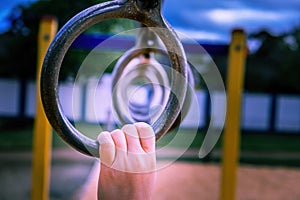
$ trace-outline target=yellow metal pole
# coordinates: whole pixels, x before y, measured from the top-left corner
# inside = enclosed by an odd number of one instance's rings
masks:
[[[32,175],[32,183],[31,200],[45,200],[49,198],[49,180],[50,174],[51,154],[52,134],[52,130],[50,125],[46,117],[42,106],[40,94],[40,89],[39,85],[40,81],[40,74],[42,66],[43,61],[47,50],[51,41],[55,35],[57,31],[57,22],[54,17],[47,16],[42,18],[39,29],[38,38],[37,76],[36,80],[37,92],[36,91],[37,96],[36,100],[37,104],[36,109],[36,114],[34,127],[33,148]]]
[[[243,30],[234,30],[232,33],[232,40],[230,45],[229,54],[227,77],[227,115],[225,124],[225,128],[223,138],[223,152],[222,171],[221,194],[221,200],[235,200],[237,173],[238,163],[240,143],[240,119],[241,103],[242,91],[244,79],[244,73],[246,53],[247,51],[245,34]]]

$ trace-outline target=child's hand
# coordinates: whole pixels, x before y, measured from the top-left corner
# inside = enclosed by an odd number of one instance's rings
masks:
[[[103,132],[97,137],[100,145],[99,152],[101,163],[101,167],[98,186],[98,197],[101,199],[151,199],[151,194],[152,194],[155,182],[155,173],[154,171],[156,166],[155,145],[155,136],[151,127],[145,123],[136,123],[132,125],[126,125],[120,130],[115,130],[110,133],[108,132]]]

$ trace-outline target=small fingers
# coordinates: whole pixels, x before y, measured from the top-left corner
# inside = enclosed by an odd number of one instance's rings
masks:
[[[127,144],[126,139],[124,133],[119,129],[117,129],[111,132],[111,136],[117,149],[124,152],[127,152]]]
[[[122,130],[124,133],[126,138],[127,144],[127,149],[129,153],[142,153],[143,151],[143,149],[141,147],[139,135],[137,130],[135,126],[136,125],[129,124],[124,126],[123,126]]]
[[[155,135],[153,130],[151,126],[142,122],[126,125],[121,129],[123,130],[117,129],[110,133],[105,131],[98,135],[98,141],[100,145],[99,150],[99,154],[102,162],[109,166],[113,163],[117,154],[122,152],[127,153],[127,152],[132,153],[151,153],[155,152]]]
[[[115,145],[110,133],[105,131],[99,134],[97,139],[99,143],[99,152],[101,163],[106,164],[104,165],[110,166],[113,164],[115,157]]]
[[[155,152],[155,135],[153,130],[151,126],[146,123],[142,122],[139,122],[134,124],[136,128],[139,135],[140,141],[141,146],[143,150],[147,153],[151,153]]]

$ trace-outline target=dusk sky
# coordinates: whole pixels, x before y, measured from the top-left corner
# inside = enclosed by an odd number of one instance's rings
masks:
[[[185,1],[177,0],[164,0],[163,13],[168,22],[177,30],[193,38],[206,41],[225,42],[229,41],[231,29],[237,27],[245,29],[245,31],[249,33],[264,29],[265,29],[275,34],[279,34],[287,31],[296,26],[300,26],[300,0],[227,0],[212,0],[208,1],[200,0],[189,0]],[[0,33],[6,30],[9,25],[5,20],[5,18],[13,7],[20,3],[26,3],[36,1],[34,0],[1,0],[0,7]]]

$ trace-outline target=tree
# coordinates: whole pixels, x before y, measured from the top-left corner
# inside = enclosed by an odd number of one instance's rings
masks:
[[[249,55],[247,62],[245,85],[247,91],[276,93],[300,93],[299,75],[300,73],[300,63],[299,59],[300,53],[300,27],[297,27],[290,32],[275,36],[266,31],[262,31],[249,35],[250,39],[257,39],[261,44],[257,51]]]
[[[91,6],[104,1],[105,0],[67,0],[63,1],[59,0],[49,0],[45,1],[38,1],[28,6],[18,6],[13,9],[8,18],[11,24],[10,30],[0,36],[0,61],[1,65],[0,72],[0,77],[13,77],[23,79],[33,79],[36,74],[36,70],[37,36],[40,19],[46,15],[50,15],[55,16],[58,20],[60,28],[73,16],[84,9]],[[95,32],[108,33],[114,31],[120,31],[135,27],[134,22],[127,20],[116,19],[101,23],[90,28],[87,32]],[[66,56],[64,63],[68,65],[68,69],[62,71],[62,76],[63,78],[73,74],[74,68],[76,65],[80,65],[81,59],[88,52],[78,51],[71,51]]]

